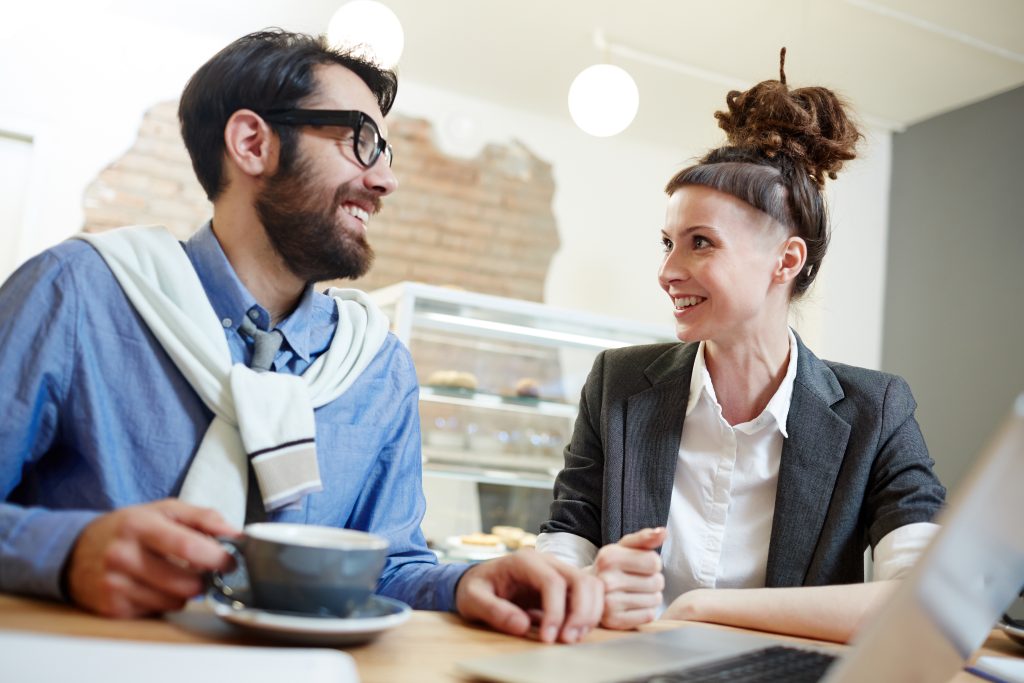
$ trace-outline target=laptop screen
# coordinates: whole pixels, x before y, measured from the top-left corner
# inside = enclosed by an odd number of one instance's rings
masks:
[[[849,673],[856,671],[862,680],[894,680],[947,680],[984,641],[1005,609],[1013,602],[1024,583],[1024,530],[1021,526],[1020,488],[1024,478],[1024,393],[1015,402],[1009,418],[1002,424],[937,522],[943,527],[918,563],[885,607],[854,641],[854,649],[827,681],[856,680]]]

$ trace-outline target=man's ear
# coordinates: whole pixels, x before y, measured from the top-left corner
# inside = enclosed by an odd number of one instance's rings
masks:
[[[255,178],[267,175],[273,175],[277,168],[279,140],[267,123],[253,111],[246,109],[240,109],[232,114],[225,127],[224,134],[226,156],[241,173]]]
[[[807,256],[807,247],[805,242],[800,236],[789,236],[781,245],[778,259],[775,271],[773,275],[773,281],[779,284],[787,284],[793,281],[803,269]]]

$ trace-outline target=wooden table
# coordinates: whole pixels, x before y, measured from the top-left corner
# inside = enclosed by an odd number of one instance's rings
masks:
[[[465,681],[456,673],[455,664],[459,660],[550,646],[528,639],[504,635],[482,626],[468,624],[455,615],[443,613],[416,611],[406,623],[381,635],[371,643],[344,649],[355,659],[362,683],[394,683],[398,681],[416,681],[425,683]],[[199,611],[191,611],[170,615],[162,619],[112,620],[91,615],[66,605],[0,594],[0,629],[78,636],[160,642],[200,644],[268,645],[273,643],[240,633],[211,614]],[[994,631],[979,654],[997,654],[1020,655],[1020,649],[1001,632]],[[599,629],[588,635],[585,642],[595,642],[627,635],[623,632]],[[644,626],[642,630],[660,630],[677,627],[687,622],[661,621]],[[952,681],[976,682],[980,679],[962,671]]]

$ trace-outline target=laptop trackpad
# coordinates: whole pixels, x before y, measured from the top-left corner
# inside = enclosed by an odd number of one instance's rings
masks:
[[[596,683],[608,683],[705,662],[776,644],[777,640],[757,635],[733,632],[698,626],[688,626],[654,633],[649,632],[602,642],[573,645],[552,645],[523,652],[458,662],[461,671],[483,679],[505,683],[565,683],[576,679]]]

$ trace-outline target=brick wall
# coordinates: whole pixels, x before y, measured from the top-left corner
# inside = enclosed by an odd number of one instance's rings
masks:
[[[395,115],[389,118],[390,139],[395,150],[394,170],[400,182],[399,191],[385,200],[383,211],[370,222],[370,241],[378,256],[370,274],[354,283],[348,281],[336,284],[371,290],[403,280],[413,280],[521,299],[541,301],[547,270],[560,241],[551,207],[554,187],[550,166],[519,144],[489,145],[473,160],[446,156],[435,146],[430,122]],[[100,173],[85,193],[85,230],[98,231],[124,225],[158,223],[165,225],[179,238],[185,238],[210,217],[211,209],[194,175],[178,129],[175,101],[158,104],[145,114],[134,146]]]
[[[135,143],[127,152],[102,171],[86,190],[84,204],[86,231],[99,231],[115,227],[138,224],[162,224],[183,240],[210,217],[211,207],[194,175],[188,155],[181,140],[176,114],[177,102],[166,102],[155,106],[144,115]]]

